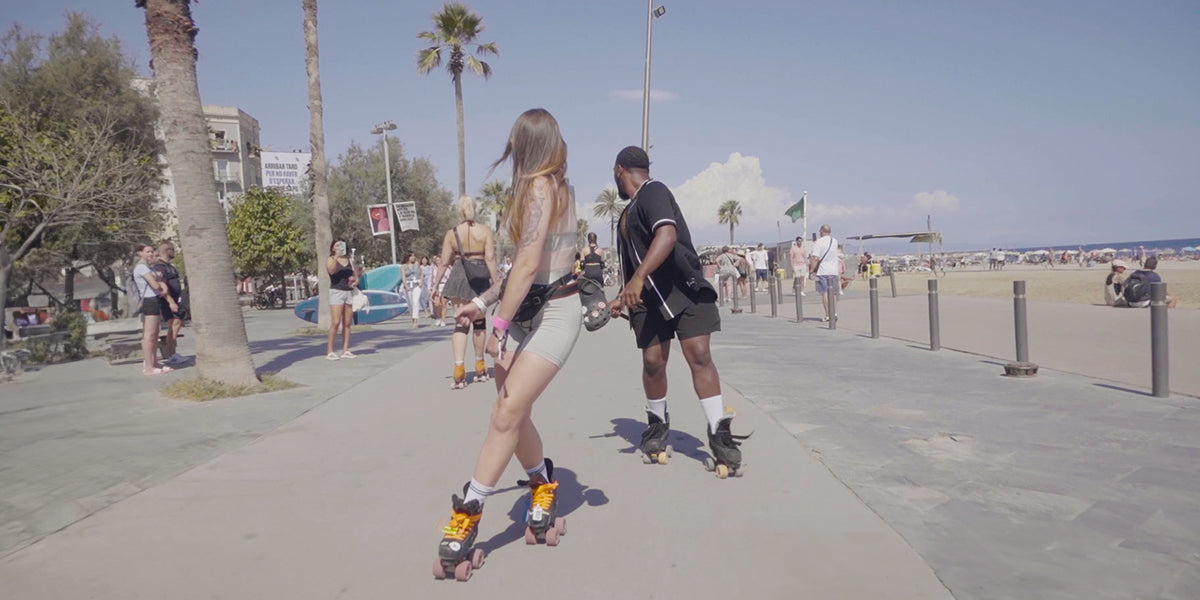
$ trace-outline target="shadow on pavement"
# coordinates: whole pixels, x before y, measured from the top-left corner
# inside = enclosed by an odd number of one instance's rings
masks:
[[[253,356],[268,352],[283,352],[258,367],[259,371],[277,373],[301,361],[321,357],[326,354],[326,336],[290,336],[250,342],[250,348]],[[416,345],[440,337],[441,332],[435,330],[399,333],[394,331],[378,330],[356,333],[351,329],[351,349],[355,354],[364,355],[376,354],[381,350]],[[340,348],[340,335],[335,344],[335,348]]]
[[[1093,386],[1114,390],[1147,397],[1153,397],[1153,394],[1142,390],[1105,383],[1094,383]]]
[[[560,467],[554,467],[554,477],[559,483],[557,494],[557,517],[565,517],[584,505],[593,506],[600,506],[608,503],[608,499],[603,490],[582,485],[574,471]],[[507,513],[511,523],[505,530],[476,545],[489,554],[512,542],[524,539],[525,521],[530,499],[529,493],[522,491]],[[515,488],[507,488],[505,491]]]
[[[646,424],[640,421],[624,418],[617,418],[610,421],[614,427],[613,433],[590,436],[590,439],[619,436],[631,445],[618,451],[621,453],[632,454],[639,452],[642,432],[646,429]],[[672,447],[674,453],[688,457],[702,463],[709,456],[704,442],[689,434],[675,429],[670,429],[667,440]]]

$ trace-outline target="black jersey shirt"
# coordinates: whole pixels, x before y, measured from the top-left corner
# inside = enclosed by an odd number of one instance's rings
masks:
[[[624,280],[628,281],[641,264],[653,241],[656,230],[663,225],[674,225],[676,232],[676,243],[672,253],[647,279],[643,288],[642,301],[646,306],[659,309],[667,320],[673,319],[689,306],[696,303],[716,301],[716,292],[705,278],[686,223],[673,195],[665,184],[650,179],[641,188],[622,213],[619,223],[619,244],[620,259]]]

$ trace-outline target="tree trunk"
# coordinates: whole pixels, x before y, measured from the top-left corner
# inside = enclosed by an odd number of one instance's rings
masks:
[[[7,308],[8,281],[12,266],[12,264],[0,266],[0,309]],[[7,310],[0,310],[0,351],[5,349],[7,341],[4,334],[8,312]],[[5,252],[0,248],[0,253]]]
[[[318,329],[328,329],[330,325],[329,304],[329,275],[325,266],[325,259],[329,254],[333,239],[327,187],[327,170],[324,149],[323,112],[319,70],[319,56],[317,22],[317,0],[303,0],[306,53],[305,52],[310,118],[310,131],[312,187],[311,186],[316,252],[316,271],[318,279]],[[304,285],[308,286],[306,278]]]
[[[733,246],[734,244],[734,225],[731,221],[730,226],[730,245]]]
[[[458,197],[466,196],[465,179],[465,148],[464,117],[461,78],[461,73],[454,73],[453,78],[455,90],[457,117],[457,131],[459,176]]]
[[[207,129],[196,81],[194,37],[197,31],[190,13],[189,0],[144,0],[148,35],[165,136],[166,152],[173,176],[182,249],[187,259],[193,326],[196,335],[197,365],[200,376],[234,385],[255,385],[259,383],[248,345],[243,316],[237,297],[224,210],[218,202]]]
[[[75,276],[77,272],[74,267],[70,266],[65,269],[63,292],[63,304],[67,306],[68,308],[73,306],[75,291]]]

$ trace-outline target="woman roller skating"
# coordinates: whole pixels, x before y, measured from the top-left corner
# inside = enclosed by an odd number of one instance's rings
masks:
[[[527,516],[526,542],[535,543],[540,539],[553,546],[565,531],[565,521],[556,515],[557,489],[552,462],[544,456],[542,442],[530,416],[533,403],[559,371],[573,349],[581,328],[582,306],[572,276],[576,237],[574,206],[566,179],[567,150],[554,117],[541,108],[524,112],[514,124],[502,157],[492,167],[512,161],[514,190],[505,207],[508,229],[517,253],[505,284],[498,284],[456,309],[455,318],[459,326],[484,319],[486,309],[498,302],[486,351],[495,358],[495,376],[498,394],[472,479],[464,486],[463,497],[451,495],[452,512],[433,567],[435,579],[450,577],[464,582],[483,561],[483,551],[473,548],[483,507],[514,454],[529,475],[530,507]]]

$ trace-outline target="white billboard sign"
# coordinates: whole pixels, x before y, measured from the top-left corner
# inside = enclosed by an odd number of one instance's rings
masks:
[[[263,151],[261,155],[263,188],[276,188],[288,194],[298,194],[307,188],[308,167],[311,160],[311,154],[299,152],[283,152]]]

